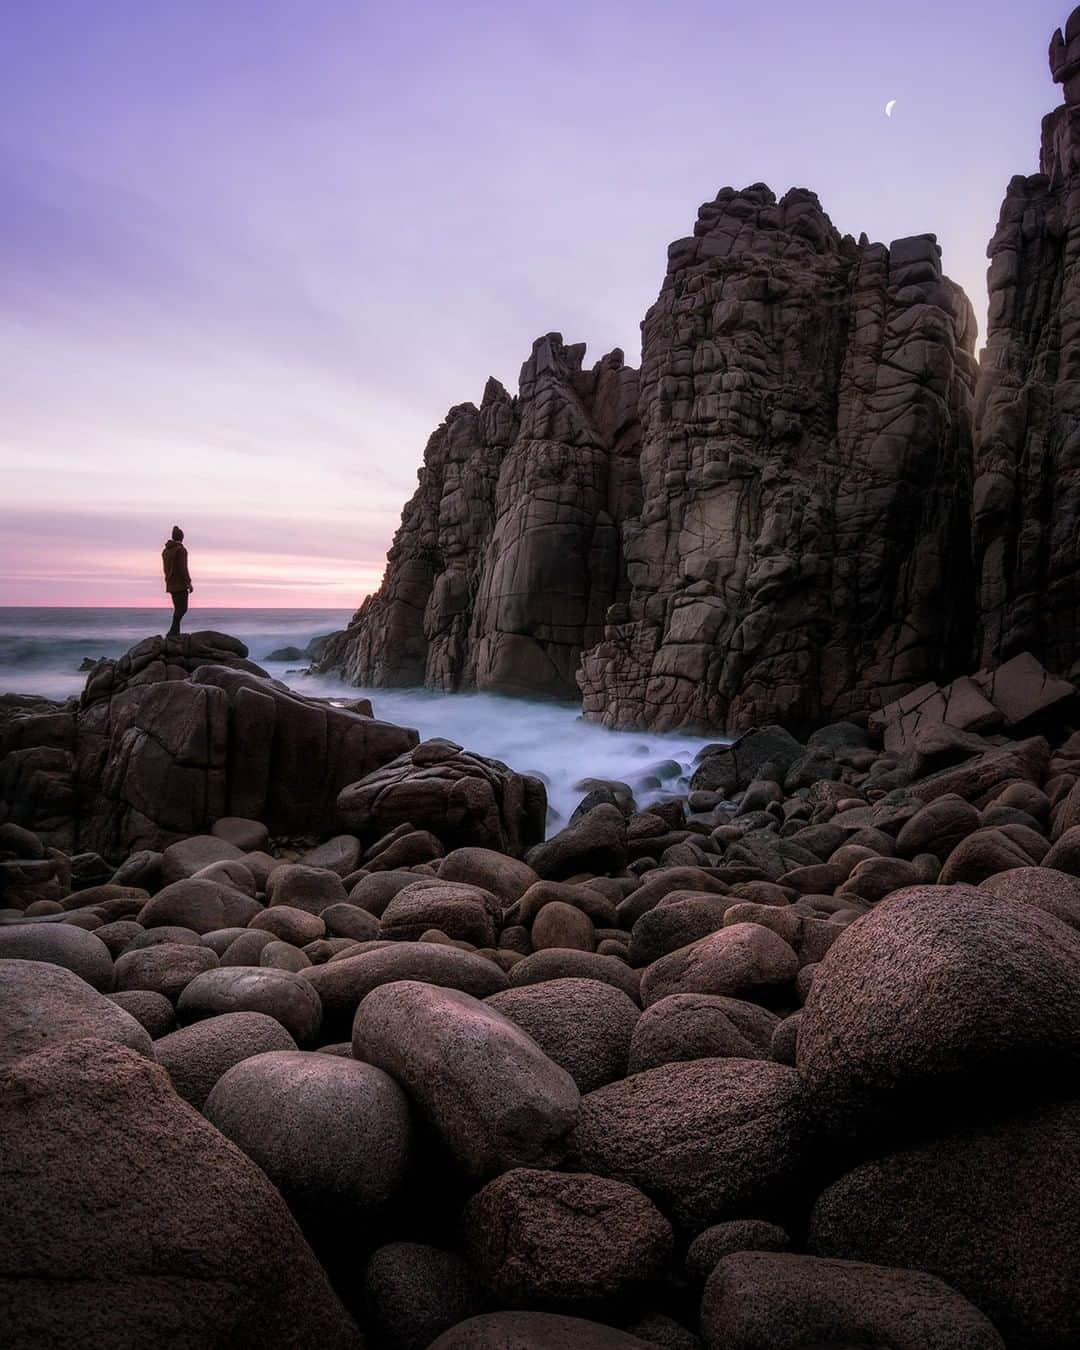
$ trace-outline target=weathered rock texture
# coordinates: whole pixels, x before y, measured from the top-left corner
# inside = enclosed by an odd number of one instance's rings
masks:
[[[40,832],[51,844],[114,856],[142,848],[160,849],[178,839],[205,831],[222,815],[253,818],[280,832],[328,834],[337,826],[337,793],[416,744],[418,734],[329,703],[297,695],[247,661],[244,644],[223,634],[196,632],[178,639],[148,638],[117,661],[98,662],[78,703],[11,706],[0,721],[0,816]]]
[[[520,395],[513,400],[496,380],[489,380],[480,409],[469,403],[453,408],[427,444],[418,490],[404,509],[381,589],[364,603],[347,631],[328,642],[321,664],[361,684],[384,686],[426,685],[441,690],[472,688],[576,698],[575,675],[583,649],[601,639],[605,613],[615,599],[623,576],[618,522],[637,505],[637,373],[624,366],[621,352],[612,352],[588,372],[581,369],[585,345],[565,346],[557,333],[539,339],[521,372]]]
[[[974,498],[974,538],[979,579],[982,660],[985,665],[1029,649],[1054,671],[1068,674],[1080,654],[1080,568],[1076,544],[1080,519],[1080,177],[1080,9],[1052,39],[1049,56],[1053,79],[1064,86],[1065,102],[1043,120],[1040,174],[1011,179],[989,250],[990,327],[976,397],[976,474]]]
[[[672,244],[662,293],[644,321],[641,391],[643,513],[626,527],[631,600],[611,615],[604,642],[584,658],[581,682],[586,712],[610,725],[745,727],[774,718],[797,725],[875,705],[963,657],[968,640],[962,616],[940,602],[942,588],[962,584],[966,575],[970,392],[974,377],[972,312],[959,289],[941,276],[940,251],[930,235],[899,241],[890,248],[839,236],[811,193],[795,189],[779,201],[760,184],[739,193],[726,189],[701,209],[693,237]]]
[[[970,608],[942,605],[941,589],[967,587],[974,323],[966,298],[943,274],[932,235],[900,241],[890,249],[839,235],[811,193],[795,189],[779,201],[760,184],[741,192],[726,189],[701,209],[693,237],[672,244],[662,293],[645,320],[641,379],[615,352],[584,373],[582,351],[551,335],[537,342],[514,400],[490,381],[481,408],[456,407],[428,444],[419,489],[405,510],[381,588],[327,647],[322,664],[366,685],[410,684],[574,696],[580,684],[587,716],[613,726],[742,727],[770,717],[797,724],[879,705],[965,662],[971,640]]]

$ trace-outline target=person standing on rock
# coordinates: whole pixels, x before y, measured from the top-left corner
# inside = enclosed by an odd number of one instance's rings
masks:
[[[176,637],[180,635],[180,623],[188,608],[188,595],[194,591],[188,568],[188,555],[183,543],[184,534],[180,526],[173,526],[170,538],[163,547],[162,556],[166,591],[170,594],[173,604],[173,620],[167,636]]]

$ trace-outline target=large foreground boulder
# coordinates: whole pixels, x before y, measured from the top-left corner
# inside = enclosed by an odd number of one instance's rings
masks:
[[[754,1060],[708,1059],[664,1065],[598,1089],[582,1098],[579,1120],[571,1141],[571,1163],[578,1169],[626,1181],[654,1199],[666,1214],[694,1233],[717,1220],[781,1212],[806,1160],[810,1131],[806,1095],[795,1072],[786,1066]]]
[[[444,1143],[456,1164],[469,1176],[482,1177],[517,1166],[545,1166],[559,1162],[565,1151],[566,1139],[576,1120],[580,1097],[571,1075],[547,1057],[527,1034],[507,1018],[465,993],[413,981],[383,985],[368,994],[358,1009],[353,1030],[353,1055],[385,1070],[399,1082]]]
[[[126,1046],[146,1056],[152,1056],[151,1037],[135,1017],[66,968],[48,963],[15,959],[0,959],[0,1067],[54,1044],[89,1037]]]
[[[4,1165],[0,1170],[0,1292],[5,1340],[17,1347],[82,1346],[103,1350],[162,1345],[188,1350],[223,1344],[247,1349],[295,1347],[298,1327],[311,1342],[337,1350],[359,1350],[360,1339],[280,1197],[261,1171],[175,1094],[164,1071],[126,1048],[98,1040],[81,1040],[30,1055],[6,1070],[0,1088],[0,1131],[4,1140]]]
[[[962,1098],[979,1091],[1002,1103],[1012,1100],[1016,1090],[1052,1090],[1080,1068],[1080,934],[1036,907],[961,885],[918,887],[899,892],[851,925],[818,964],[798,1031],[798,1072],[837,1122],[857,1123],[863,1116],[929,1101],[938,1109],[943,1092]]]
[[[1080,1099],[1043,1105],[1021,1114],[948,1129],[932,1142],[861,1164],[828,1187],[815,1202],[807,1244],[813,1253],[886,1265],[913,1267],[943,1279],[989,1316],[1011,1350],[1073,1350],[1080,1337]]]
[[[941,1280],[921,1272],[786,1253],[744,1251],[723,1258],[707,1282],[702,1309],[702,1327],[707,1350],[804,1350],[810,1347],[886,1347],[890,1350],[1005,1350],[1005,1343],[985,1315]]]

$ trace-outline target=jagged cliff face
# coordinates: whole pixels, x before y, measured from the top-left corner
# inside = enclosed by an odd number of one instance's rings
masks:
[[[1065,102],[1042,122],[1041,174],[1011,180],[991,245],[989,333],[976,398],[976,469],[974,527],[983,665],[1029,649],[1056,671],[1069,672],[1080,654],[1080,571],[1078,545],[1080,522],[1080,12],[1078,8],[1050,44],[1052,78],[1064,86]]]
[[[892,249],[840,237],[811,193],[792,190],[780,202],[761,184],[739,193],[726,189],[701,209],[693,237],[672,244],[664,286],[644,325],[640,407],[643,511],[624,526],[631,598],[612,612],[603,642],[585,654],[580,680],[586,714],[611,726],[740,728],[771,719],[798,725],[871,707],[949,668],[966,651],[970,632],[963,608],[942,605],[942,593],[964,586],[968,573],[967,517],[970,487],[970,398],[975,376],[973,315],[961,291],[942,276],[939,250],[931,235],[898,242]]]
[[[931,235],[884,247],[839,236],[812,193],[793,190],[781,202],[759,184],[740,193],[727,189],[701,209],[693,237],[672,245],[664,287],[644,323],[641,377],[615,352],[583,372],[583,347],[566,347],[556,334],[540,340],[523,368],[516,400],[491,381],[481,407],[455,407],[428,444],[418,492],[405,509],[382,586],[328,648],[322,664],[361,684],[491,689],[583,699],[586,715],[612,726],[736,728],[769,719],[799,724],[882,704],[915,685],[947,673],[971,646],[971,607],[942,605],[942,591],[968,586],[973,318],[964,295],[941,275],[939,251]]]
[[[512,400],[497,381],[489,381],[480,409],[468,403],[453,409],[428,443],[417,492],[405,508],[380,590],[365,602],[346,631],[330,640],[320,668],[340,670],[357,685],[426,686],[441,690],[468,688],[576,699],[576,674],[583,649],[602,638],[605,613],[626,586],[619,527],[622,518],[639,509],[637,372],[625,366],[621,352],[611,353],[588,372],[581,369],[584,345],[567,346],[555,333],[539,340],[522,369],[519,396]]]
[[[472,609],[495,520],[495,497],[500,468],[518,433],[517,405],[498,381],[489,379],[480,408],[468,403],[453,408],[427,443],[417,491],[405,507],[388,558],[382,587],[363,603],[346,631],[331,638],[320,661],[322,668],[339,670],[354,684],[384,687],[428,686],[445,691],[458,688],[469,660]]]

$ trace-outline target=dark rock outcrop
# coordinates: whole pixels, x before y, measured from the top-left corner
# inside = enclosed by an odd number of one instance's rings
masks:
[[[871,708],[966,661],[971,613],[939,604],[939,589],[967,585],[974,325],[967,299],[943,274],[932,235],[899,241],[889,248],[839,235],[811,192],[792,190],[780,202],[760,183],[741,192],[726,189],[700,210],[694,236],[672,244],[664,287],[645,321],[641,375],[626,368],[618,351],[583,373],[582,351],[552,334],[536,343],[515,400],[490,381],[482,406],[456,407],[428,444],[420,488],[405,509],[382,586],[324,651],[320,666],[360,683],[572,696],[580,684],[587,716],[611,726],[742,727],[773,717],[794,724]]]
[[[641,393],[643,511],[625,530],[631,601],[610,616],[604,643],[584,656],[581,682],[586,714],[613,726],[741,728],[774,719],[798,725],[871,707],[965,657],[968,639],[963,618],[937,599],[942,586],[962,586],[966,573],[974,321],[968,301],[941,273],[940,251],[931,235],[898,241],[891,248],[839,236],[812,193],[795,189],[778,201],[765,186],[725,191],[700,209],[693,237],[673,243],[661,295],[644,322]]]
[[[159,850],[178,839],[205,831],[222,816],[258,819],[275,832],[329,834],[338,826],[338,792],[417,744],[416,733],[292,691],[246,660],[247,648],[234,637],[199,631],[178,639],[148,638],[118,660],[97,663],[78,704],[19,707],[0,717],[0,814],[71,850],[79,848],[113,856],[144,848]]]
[[[418,490],[406,506],[388,558],[383,585],[358,611],[347,631],[329,640],[318,664],[360,684],[380,686],[424,685],[445,691],[465,687],[576,698],[575,674],[582,650],[601,638],[606,610],[615,601],[623,578],[618,524],[637,503],[637,377],[616,350],[588,371],[581,370],[585,345],[567,346],[556,333],[538,340],[521,373],[519,397],[512,399],[497,381],[489,380],[480,408],[469,403],[453,408],[427,444]]]
[[[1068,673],[1080,655],[1080,573],[1076,545],[1080,516],[1080,373],[1077,362],[1080,327],[1080,209],[1076,196],[1080,178],[1080,11],[1074,11],[1065,28],[1054,33],[1049,55],[1052,78],[1064,88],[1065,102],[1043,119],[1039,174],[1011,179],[989,250],[990,326],[976,396],[976,473],[974,497],[974,538],[979,579],[982,659],[985,665],[1029,648],[1053,670]]]

